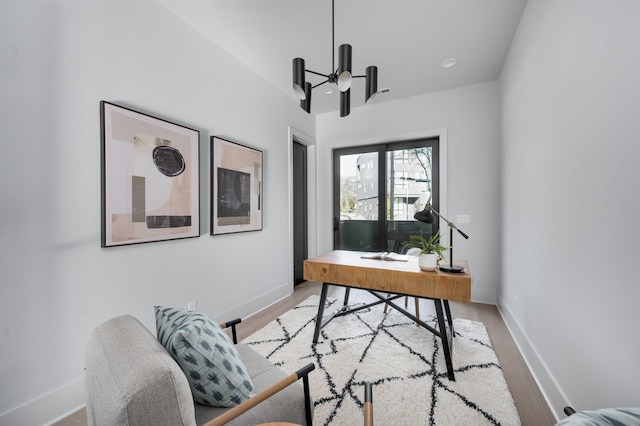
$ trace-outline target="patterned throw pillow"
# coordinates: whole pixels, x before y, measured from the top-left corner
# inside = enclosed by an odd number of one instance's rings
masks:
[[[194,400],[202,404],[217,407],[234,407],[254,395],[254,388],[246,369],[233,343],[224,330],[207,316],[201,313],[167,307],[155,306],[157,338],[181,367],[189,382]]]

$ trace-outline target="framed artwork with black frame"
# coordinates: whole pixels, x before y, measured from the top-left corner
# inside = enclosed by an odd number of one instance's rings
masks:
[[[200,233],[199,201],[199,131],[114,104],[101,100],[101,154],[102,220],[101,247],[108,247],[176,239],[198,237]]]
[[[263,151],[217,137],[211,136],[211,235],[215,235],[262,230],[263,213],[263,199],[262,195]]]

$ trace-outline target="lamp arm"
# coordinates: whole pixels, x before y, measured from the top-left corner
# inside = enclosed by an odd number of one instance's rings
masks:
[[[443,216],[436,210],[432,208],[431,209],[432,211],[443,220],[444,220],[451,229],[455,229],[461,235],[466,239],[469,239],[469,236],[459,229],[457,228],[455,224],[447,219]]]

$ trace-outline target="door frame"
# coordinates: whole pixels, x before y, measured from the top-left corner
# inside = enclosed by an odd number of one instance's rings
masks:
[[[294,276],[293,272],[294,264],[293,217],[293,146],[294,140],[307,147],[307,222],[308,228],[307,243],[307,253],[309,258],[317,256],[317,216],[316,187],[317,177],[316,158],[317,154],[316,147],[316,142],[314,138],[299,130],[289,125],[288,132],[288,228],[288,282],[292,292],[294,288]]]
[[[440,212],[444,217],[448,217],[448,129],[444,127],[396,134],[377,136],[369,136],[360,138],[348,137],[343,139],[331,138],[327,146],[322,148],[330,152],[335,149],[349,147],[354,147],[364,145],[372,145],[382,143],[390,143],[394,141],[401,142],[414,139],[435,137],[439,137],[440,163]],[[332,251],[333,247],[333,227],[330,226],[333,216],[333,207],[332,203],[326,203],[320,206],[321,211],[319,212],[320,221],[327,224],[327,227],[322,229],[318,243],[318,249],[324,252]],[[330,155],[326,161],[323,156],[319,161],[319,166],[322,170],[326,167],[330,168],[332,164],[332,158]]]

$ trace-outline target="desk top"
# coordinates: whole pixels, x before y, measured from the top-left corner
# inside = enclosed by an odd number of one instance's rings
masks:
[[[408,262],[373,259],[364,259],[360,257],[367,252],[336,250],[304,261],[304,279],[309,280],[398,294],[466,302],[470,302],[472,277],[466,261],[454,260],[454,264],[462,266],[466,269],[461,273],[448,273],[440,271],[426,272],[420,270],[417,257],[410,257]]]

